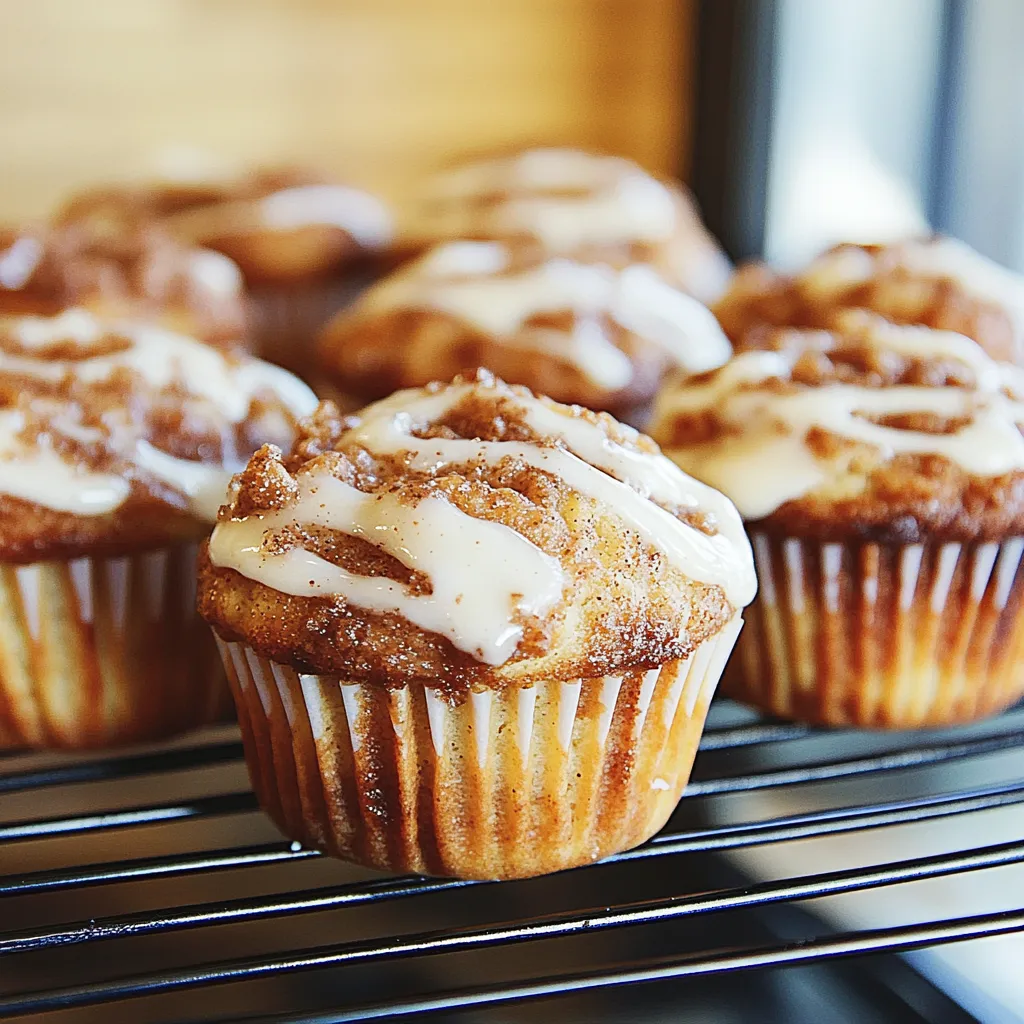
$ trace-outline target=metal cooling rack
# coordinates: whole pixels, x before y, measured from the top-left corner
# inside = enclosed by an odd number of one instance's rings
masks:
[[[454,1020],[598,1020],[601,1006],[615,1019],[641,1020],[645,984],[628,990],[634,1014],[615,1018],[612,1009],[633,983],[660,981],[670,1003],[710,976],[800,965],[820,965],[869,954],[888,954],[1024,930],[1024,888],[1006,886],[1004,906],[994,911],[846,933],[812,912],[783,928],[773,925],[772,910],[798,904],[813,911],[822,898],[1024,863],[1024,814],[1015,840],[976,845],[985,813],[1024,802],[1024,706],[970,729],[912,734],[823,733],[803,726],[761,719],[726,700],[714,705],[691,784],[667,829],[649,844],[594,866],[546,878],[501,884],[373,875],[281,840],[259,812],[246,782],[237,733],[221,728],[163,748],[105,758],[15,754],[0,759],[0,1019],[37,1014],[41,1020],[369,1020],[430,1013]],[[854,833],[878,836],[878,862],[759,882],[715,869],[731,851]],[[888,860],[888,837],[903,826],[955,818],[958,849]],[[751,799],[782,791],[807,797],[809,809],[787,814],[750,819]],[[583,1007],[578,1018],[568,1014],[565,993]]]

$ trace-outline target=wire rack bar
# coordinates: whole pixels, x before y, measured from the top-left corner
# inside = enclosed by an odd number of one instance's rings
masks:
[[[335,1013],[253,1019],[245,1018],[250,1024],[345,1024],[351,1022],[423,1015],[441,1011],[489,1006],[628,985],[779,966],[799,966],[829,959],[857,956],[879,952],[904,952],[976,938],[997,936],[1024,930],[1024,909],[924,924],[846,933],[832,937],[794,944],[725,950],[713,956],[647,960],[628,965],[614,964],[596,971],[580,972],[494,986],[448,990],[444,995],[380,1004],[369,1004]],[[242,1018],[222,1019],[218,1024],[240,1024]]]
[[[829,781],[883,772],[924,767],[1014,749],[1024,744],[1024,728],[1015,731],[980,737],[954,743],[934,743],[843,760],[814,763],[786,769],[764,771],[738,776],[727,776],[689,782],[683,794],[683,799]]]
[[[691,781],[683,793],[683,799],[807,784],[910,768],[923,767],[1013,749],[1024,744],[1023,728],[953,743],[933,743],[842,760],[811,763],[793,768],[768,770],[742,775]],[[244,792],[197,799],[184,802],[148,806],[124,810],[101,811],[91,815],[23,821],[0,825],[0,842],[43,838],[48,836],[77,834],[216,815],[246,812],[258,809],[254,794]]]
[[[442,953],[457,953],[541,939],[557,938],[779,902],[812,899],[946,875],[1024,863],[1024,840],[859,869],[822,873],[779,882],[768,882],[704,894],[666,898],[578,912],[564,912],[491,927],[430,931],[364,943],[348,943],[331,947],[230,961],[45,992],[31,993],[0,1001],[0,1016],[91,1005],[141,995],[155,995],[203,985],[262,978],[316,968],[345,966]]]
[[[134,754],[19,771],[0,773],[0,794],[11,793],[41,788],[93,782],[113,781],[150,775],[213,767],[222,764],[238,761],[244,756],[241,742],[233,741],[209,743],[153,753]],[[711,730],[701,739],[700,749],[705,751],[729,749],[765,743],[797,740],[815,734],[815,729],[795,723],[769,722]],[[7,755],[16,757],[21,751]]]
[[[701,752],[738,748],[757,744],[776,743],[798,740],[821,734],[822,730],[798,723],[777,721],[767,721],[747,725],[708,730],[702,735],[699,746]]]
[[[193,905],[160,912],[149,911],[31,931],[0,933],[0,954],[6,954],[198,927],[266,919],[305,912],[314,912],[462,888],[479,883],[405,876],[386,880],[294,892],[288,894]],[[605,859],[602,864],[624,863],[653,856],[666,856],[716,849],[733,849],[907,823],[1024,802],[1024,781],[1013,784],[984,788],[973,792],[777,818],[758,823],[719,827],[659,836],[645,846]],[[242,860],[227,867],[269,862],[242,852]],[[6,892],[19,891],[9,885]]]
[[[196,746],[152,753],[128,755],[0,774],[0,794],[4,794],[41,788],[91,782],[120,780],[152,774],[210,767],[239,760],[243,754],[241,742],[226,742],[201,744]]]
[[[750,823],[660,834],[645,845],[604,860],[602,864],[633,860],[665,854],[718,850],[830,835],[922,821],[1024,802],[1024,780],[970,789],[944,794],[811,812]],[[82,869],[66,869],[41,872],[19,877],[0,877],[0,896],[18,896],[98,884],[109,884],[217,870],[260,866],[322,856],[320,852],[285,841],[218,851],[92,865]]]
[[[256,797],[251,791],[199,798],[184,802],[146,806],[122,810],[106,810],[87,815],[16,822],[0,825],[0,842],[12,842],[106,831],[116,829],[254,811],[258,809]]]
[[[323,856],[318,850],[303,848],[297,843],[285,841],[214,851],[94,864],[78,868],[50,870],[17,877],[13,876],[0,877],[0,897],[19,896],[108,884],[164,878],[197,873],[284,863]]]

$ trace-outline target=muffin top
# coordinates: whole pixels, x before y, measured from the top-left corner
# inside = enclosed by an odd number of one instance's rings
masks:
[[[83,225],[108,232],[118,226],[157,222],[181,240],[220,251],[236,261],[251,284],[314,278],[332,272],[367,252],[382,248],[390,242],[393,228],[390,212],[379,199],[360,189],[342,185],[306,170],[286,168],[257,170],[237,178],[205,181],[162,181],[143,187],[117,186],[86,191],[72,198],[57,214],[57,223]]]
[[[317,401],[308,388],[283,370],[244,356],[226,353],[153,324],[103,320],[85,309],[71,309],[55,317],[0,314],[0,561],[20,562],[122,553],[204,534],[223,500],[230,477],[266,439],[289,445],[298,419],[313,410]]]
[[[991,359],[975,341],[961,334],[911,325],[898,325],[863,309],[836,313],[831,331],[796,328],[761,328],[755,348],[739,353],[721,369],[668,386],[657,400],[652,433],[681,467],[730,496],[746,519],[788,533],[832,539],[864,538],[902,543],[996,539],[1024,532],[1024,369]]]
[[[542,247],[547,253],[608,261],[620,266],[639,261],[655,263],[678,285],[707,303],[722,293],[730,272],[729,262],[703,226],[691,198],[680,186],[659,181],[630,160],[564,148],[539,148],[465,164],[438,175],[428,189],[423,221],[426,235],[434,239],[528,240]]]
[[[320,349],[324,368],[344,390],[375,398],[401,387],[418,386],[480,366],[554,398],[599,409],[620,410],[649,400],[666,370],[675,367],[694,374],[718,366],[728,358],[732,349],[709,309],[671,285],[649,264],[633,264],[620,269],[563,257],[546,257],[534,247],[496,242],[465,241],[442,244],[371,288],[352,309],[341,312],[323,333]]]
[[[984,257],[957,239],[939,236],[884,245],[840,245],[826,251],[795,276],[779,274],[760,262],[740,267],[715,310],[727,334],[740,347],[747,332],[761,324],[830,328],[837,314],[852,307],[871,310],[896,323],[915,324],[964,334],[978,342],[995,359],[1019,362],[1024,354],[1024,278]]]
[[[49,316],[73,307],[90,309],[101,316],[153,321],[224,347],[240,346],[245,328],[241,273],[231,259],[211,250],[185,246],[154,224],[120,225],[116,231],[102,231],[98,223],[91,229],[86,226],[0,228],[0,314],[29,314]]]
[[[430,679],[433,685],[496,685],[544,679],[573,679],[655,666],[688,655],[752,599],[755,586],[750,548],[735,510],[723,496],[682,474],[649,439],[603,414],[562,406],[484,374],[400,393],[345,419],[323,404],[288,457],[269,445],[261,449],[238,477],[200,564],[200,612],[228,640],[242,639],[268,658],[305,670],[400,686],[413,679]]]

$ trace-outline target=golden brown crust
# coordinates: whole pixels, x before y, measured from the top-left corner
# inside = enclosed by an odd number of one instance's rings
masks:
[[[903,544],[936,541],[998,540],[1024,534],[1024,470],[993,476],[974,476],[951,458],[939,454],[883,453],[874,444],[833,433],[823,427],[810,427],[802,444],[816,458],[843,467],[834,477],[800,497],[786,502],[764,518],[750,518],[751,527],[772,535]],[[831,331],[757,325],[742,336],[748,351],[767,350],[790,355],[790,369],[737,386],[734,393],[795,395],[838,384],[881,390],[892,388],[954,388],[970,393],[978,386],[975,370],[940,350],[896,351],[884,344],[885,333],[894,330],[878,317],[852,310],[835,315]],[[699,477],[697,466],[702,458],[728,452],[759,429],[763,441],[776,430],[780,438],[788,435],[784,425],[759,423],[755,428],[732,419],[724,400],[690,410],[671,411],[670,399],[653,432],[660,444]],[[941,435],[958,431],[966,420],[926,412],[862,418],[898,429]],[[712,384],[730,370],[728,366],[671,386],[667,392]],[[1024,382],[1011,370],[1004,395],[1019,402],[1024,396],[1010,381]],[[784,475],[789,468],[781,462],[777,471]]]
[[[288,509],[297,480],[327,472],[364,492],[387,494],[413,506],[436,494],[474,518],[506,525],[560,563],[566,579],[562,600],[542,619],[522,621],[523,638],[510,660],[495,668],[397,614],[368,612],[337,597],[293,597],[213,563],[205,549],[200,560],[199,612],[227,640],[243,640],[272,661],[315,673],[341,673],[348,677],[396,687],[418,678],[442,687],[499,686],[545,679],[577,679],[658,666],[688,653],[723,626],[733,612],[719,587],[690,580],[622,522],[613,510],[569,487],[562,479],[510,457],[494,465],[471,463],[450,467],[436,475],[411,470],[401,456],[375,456],[355,442],[349,430],[360,422],[325,405],[306,423],[290,457],[264,447],[234,483],[231,506],[222,510],[222,519]],[[517,395],[527,393],[498,384],[474,391],[421,436],[489,440],[537,440],[523,418]],[[298,544],[357,575],[391,575],[396,566],[363,541],[343,533],[314,536],[296,526],[297,535],[276,536],[275,544]],[[606,417],[575,410],[620,443],[656,451],[651,442]],[[406,574],[402,582],[413,588],[424,583]]]
[[[627,386],[607,389],[587,376],[580,367],[559,356],[557,351],[505,343],[442,311],[411,308],[377,314],[341,313],[327,325],[318,342],[319,363],[324,373],[338,388],[367,400],[384,397],[397,389],[422,386],[433,380],[448,379],[481,368],[561,402],[622,415],[651,399],[670,364],[667,353],[615,323],[606,313],[582,317],[568,310],[560,314],[538,314],[523,325],[525,329],[549,328],[563,335],[584,331],[597,331],[624,353],[631,363],[631,376]]]
[[[107,318],[149,320],[225,348],[241,346],[246,325],[239,272],[223,255],[182,245],[158,225],[125,221],[103,226],[99,223],[54,227],[0,228],[0,314],[54,315],[72,307],[84,308]]]
[[[938,237],[930,239],[911,240],[887,246],[842,244],[827,251],[794,276],[779,273],[763,263],[748,263],[737,270],[727,291],[713,307],[717,317],[737,349],[756,345],[756,329],[765,325],[831,329],[842,311],[859,308],[874,311],[895,323],[912,324],[961,333],[978,342],[995,360],[1016,361],[1022,356],[1020,328],[1015,311],[957,277],[954,260],[963,259],[963,249],[950,262],[949,270],[942,271],[942,248],[956,244]],[[1020,280],[1018,304],[1024,307],[1024,280]],[[966,257],[980,260],[976,253]]]
[[[89,190],[75,196],[58,212],[57,222],[97,224],[156,222],[187,243],[211,248],[235,260],[250,285],[311,281],[332,274],[370,256],[368,248],[352,233],[334,223],[327,217],[298,225],[273,225],[266,217],[260,204],[269,197],[290,189],[334,185],[330,179],[304,168],[260,168],[234,180],[182,184],[161,183],[143,187],[108,187]]]

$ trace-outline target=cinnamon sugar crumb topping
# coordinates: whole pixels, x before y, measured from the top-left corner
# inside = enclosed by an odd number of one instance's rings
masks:
[[[0,400],[7,410],[0,413],[0,494],[80,517],[103,515],[121,507],[132,496],[165,502],[169,514],[188,513],[211,521],[223,497],[230,471],[267,437],[290,444],[298,418],[313,409],[316,400],[307,387],[281,370],[245,357],[227,355],[194,340],[150,325],[126,321],[107,322],[84,310],[74,308],[56,317],[10,316],[0,319]]]
[[[752,594],[753,575],[749,549],[734,511],[722,498],[679,473],[647,439],[603,416],[557,405],[483,374],[402,394],[367,408],[343,426],[335,410],[325,406],[303,429],[304,460],[263,448],[236,480],[230,512],[225,510],[210,542],[210,561],[285,595],[333,601],[333,608],[394,615],[441,636],[480,662],[495,666],[540,650],[562,613],[574,577],[578,584],[603,544],[628,544],[640,579],[696,580],[722,590],[735,607]],[[396,559],[404,569],[379,574]]]

